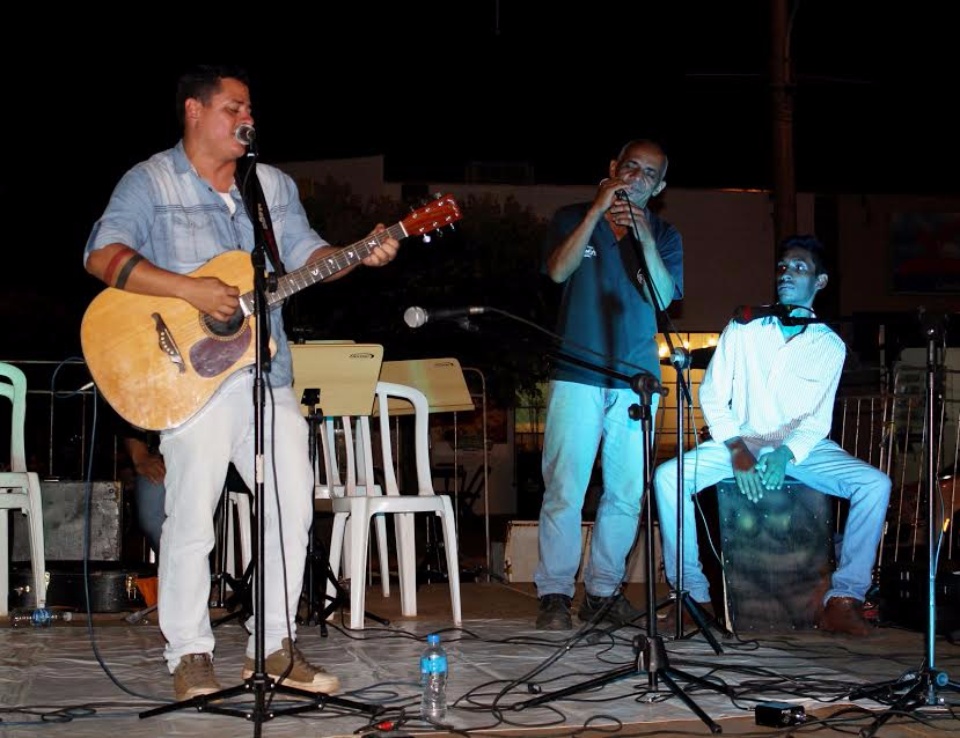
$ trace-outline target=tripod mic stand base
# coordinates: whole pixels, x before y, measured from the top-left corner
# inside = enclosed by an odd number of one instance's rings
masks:
[[[276,683],[269,675],[255,674],[241,684],[206,695],[202,695],[140,713],[140,719],[194,706],[198,712],[209,712],[241,717],[261,723],[276,717],[323,709],[327,704],[376,717],[384,712],[384,706],[377,704],[367,704],[356,701],[313,692]],[[286,706],[277,704],[274,698],[278,695],[287,695],[302,698],[304,703]],[[250,695],[254,697],[253,703],[227,703],[230,698]],[[270,698],[269,710],[266,699],[269,694]]]
[[[674,592],[667,598],[657,603],[653,609],[653,617],[661,608],[668,607],[674,610],[674,623],[668,629],[674,631],[672,635],[667,632],[668,628],[664,628],[661,632],[677,640],[691,637],[698,632],[702,633],[716,655],[723,654],[723,650],[710,628],[715,627],[725,637],[732,635],[716,618],[712,613],[704,610],[702,606],[691,598],[688,592],[684,591],[678,594]],[[696,627],[688,633],[684,633],[683,626],[685,612],[693,622]]]
[[[585,691],[633,676],[639,676],[646,673],[648,680],[648,693],[652,698],[660,694],[659,684],[661,680],[669,689],[670,693],[676,696],[707,725],[711,732],[716,734],[722,732],[721,727],[694,702],[677,683],[676,679],[682,679],[704,688],[723,693],[732,698],[736,695],[732,688],[709,681],[670,666],[662,637],[654,635],[640,635],[634,639],[634,649],[637,654],[636,663],[616,669],[603,676],[563,689],[539,695],[531,699],[514,704],[512,709],[521,710]]]
[[[932,708],[945,707],[947,701],[938,693],[938,689],[949,689],[960,692],[960,685],[950,681],[947,673],[939,670],[926,669],[916,674],[911,674],[896,680],[890,680],[860,687],[851,691],[848,696],[853,700],[868,699],[889,704],[889,708],[879,715],[868,728],[862,729],[859,734],[862,738],[870,738],[892,717],[926,707]]]

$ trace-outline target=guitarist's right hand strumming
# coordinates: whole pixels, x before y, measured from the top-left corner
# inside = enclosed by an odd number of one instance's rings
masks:
[[[216,277],[201,277],[187,279],[188,285],[181,296],[199,311],[208,315],[219,321],[225,322],[237,314],[240,308],[240,290],[236,287],[225,283]]]

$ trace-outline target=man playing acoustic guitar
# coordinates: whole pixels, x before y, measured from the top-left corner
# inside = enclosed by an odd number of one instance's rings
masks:
[[[107,319],[97,332],[85,318],[84,355],[95,339],[106,341],[118,366],[112,373],[102,373],[104,383],[124,372],[146,389],[166,386],[144,369],[158,355],[171,390],[154,391],[151,401],[161,410],[177,406],[176,382],[213,377],[217,389],[187,421],[168,429],[163,421],[160,448],[166,463],[166,513],[159,562],[159,622],[166,641],[165,655],[178,701],[221,690],[213,670],[214,640],[208,610],[210,587],[209,554],[215,542],[213,517],[230,461],[251,489],[255,489],[254,367],[238,360],[256,340],[255,324],[237,282],[200,268],[225,252],[252,253],[259,234],[278,254],[281,268],[268,263],[269,272],[303,268],[309,261],[342,259],[331,275],[342,276],[360,263],[379,268],[398,254],[398,234],[379,225],[367,237],[353,263],[355,249],[334,250],[310,227],[292,178],[273,167],[257,164],[255,176],[245,176],[243,164],[255,153],[249,84],[242,69],[202,66],[179,78],[176,107],[184,130],[180,143],[131,168],[118,183],[102,216],[94,225],[84,252],[86,270],[126,299],[152,299],[142,348],[124,354],[114,346],[130,331],[112,330]],[[307,426],[292,388],[292,364],[278,299],[269,311],[270,337],[275,349],[264,378],[264,549],[259,558],[264,568],[264,649],[267,675],[295,688],[330,694],[340,689],[337,677],[310,663],[296,646],[296,619],[313,508],[313,473],[309,457]],[[242,677],[249,680],[255,669],[255,634],[250,635]],[[250,220],[248,187],[253,187],[268,214]],[[216,329],[236,330],[238,316],[242,319],[236,339],[222,340]],[[175,319],[178,307],[190,318]],[[117,398],[104,390],[104,397],[113,404]],[[116,310],[115,321],[126,318]]]

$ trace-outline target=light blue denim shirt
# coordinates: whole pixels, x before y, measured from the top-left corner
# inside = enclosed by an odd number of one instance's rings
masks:
[[[178,273],[191,273],[221,253],[237,249],[253,252],[254,232],[237,187],[232,185],[230,194],[236,205],[233,215],[220,194],[198,175],[186,156],[181,140],[174,148],[158,153],[130,169],[119,181],[102,216],[93,227],[84,251],[84,264],[91,252],[113,243],[121,243],[137,251],[156,266]],[[315,249],[328,244],[309,224],[294,182],[288,175],[269,165],[257,164],[256,170],[268,207],[274,235],[284,267],[288,272],[301,267]],[[283,325],[281,304],[277,303],[270,312],[271,336],[277,347],[267,379],[273,388],[292,384],[292,361]]]

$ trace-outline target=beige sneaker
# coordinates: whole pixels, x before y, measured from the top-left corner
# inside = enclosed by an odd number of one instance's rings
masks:
[[[285,685],[317,693],[333,694],[340,690],[339,679],[322,668],[310,664],[299,649],[287,639],[283,639],[281,649],[269,655],[265,661],[265,669],[268,675],[276,681]],[[246,656],[242,673],[244,681],[254,675],[254,659]]]
[[[176,700],[181,701],[216,692],[221,689],[214,672],[211,653],[198,653],[182,656],[173,674],[174,680],[174,691]]]

